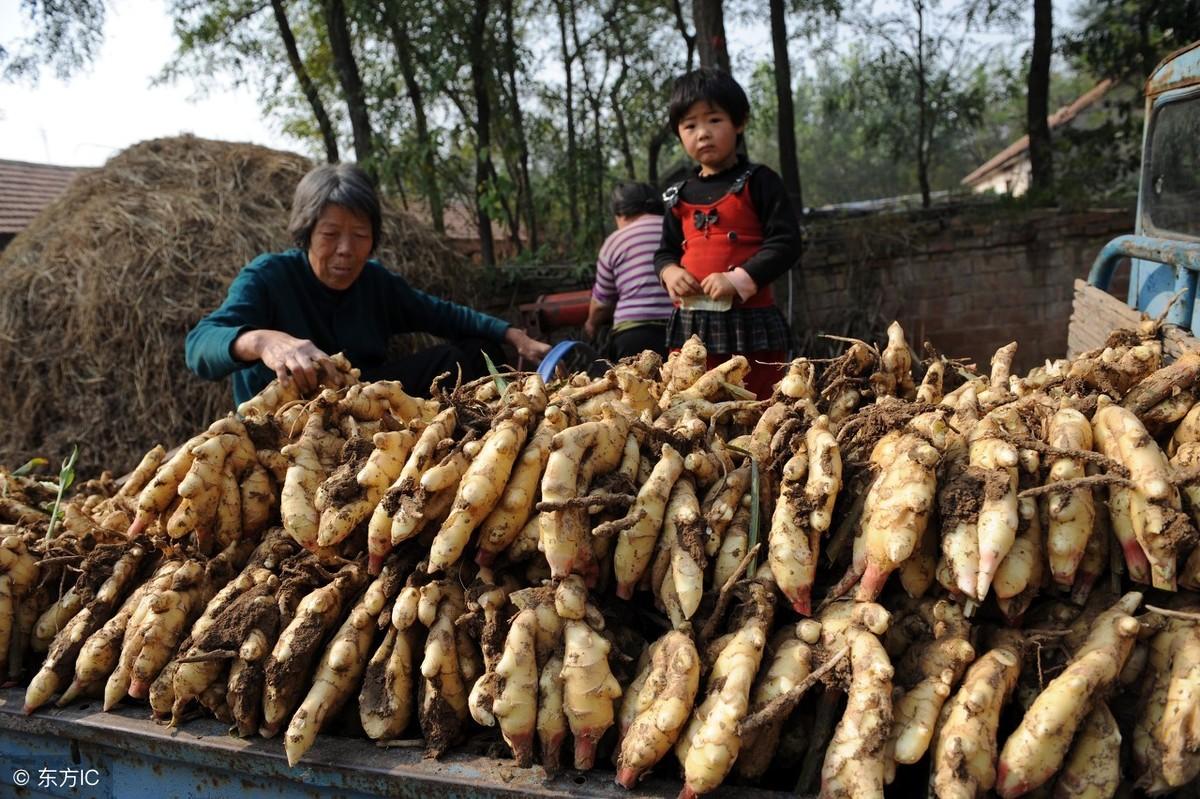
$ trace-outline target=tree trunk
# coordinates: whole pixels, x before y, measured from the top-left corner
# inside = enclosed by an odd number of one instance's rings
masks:
[[[927,78],[924,60],[924,0],[916,0],[913,5],[917,15],[917,99],[918,123],[917,148],[917,168],[923,208],[931,208],[931,193],[928,172],[928,152],[927,129],[928,125],[926,101]]]
[[[569,230],[572,242],[576,240],[579,224],[579,215],[577,191],[577,150],[574,99],[573,66],[575,55],[570,52],[568,44],[568,21],[564,0],[556,0],[555,5],[558,18],[560,38],[560,52],[564,70],[565,88],[565,106],[567,137],[567,190],[569,217]]]
[[[509,231],[509,239],[517,253],[523,252],[523,243],[520,237],[520,204],[521,194],[518,189],[517,204],[515,208],[509,203],[509,199],[504,192],[497,192],[497,199],[507,227]],[[489,179],[494,187],[497,183],[497,175],[494,162],[489,162],[490,171]]]
[[[529,167],[529,150],[520,103],[517,79],[517,53],[514,28],[513,0],[504,0],[503,6],[505,42],[505,70],[509,91],[510,108],[518,151],[518,163],[520,182],[520,198],[531,249],[536,251],[539,247],[535,207]],[[517,243],[520,248],[519,237]]]
[[[1159,59],[1151,42],[1150,28],[1154,5],[1146,3],[1139,3],[1134,6],[1137,10],[1138,49],[1140,64],[1140,77],[1142,82],[1149,78]]]
[[[614,86],[610,94],[618,131],[619,144],[624,162],[626,177],[632,181],[637,181],[637,172],[626,122],[622,108],[622,102],[619,96],[619,88]]]
[[[527,223],[526,212],[527,194],[521,172],[519,147],[516,142],[511,127],[500,127],[499,151],[512,182],[512,192],[497,192],[497,198],[506,217],[510,240],[518,254],[524,251],[524,241],[521,237],[521,227]],[[496,93],[495,102],[511,117],[514,101],[508,90],[507,80],[502,63],[503,58],[497,58]],[[498,174],[493,163],[492,179],[495,185],[499,185]],[[503,46],[497,41],[493,44],[497,49]]]
[[[373,148],[373,138],[364,89],[354,55],[344,3],[340,0],[324,0],[325,19],[333,61],[345,98],[352,129],[356,159],[365,170],[374,176],[375,168],[372,162]]]
[[[491,220],[483,201],[492,172],[490,133],[490,103],[487,87],[487,72],[488,68],[485,41],[489,0],[475,0],[469,28],[468,45],[468,54],[471,64],[471,79],[476,108],[476,171],[475,201],[482,262],[485,266],[493,266],[495,262],[494,242],[492,235]]]
[[[608,62],[606,61],[604,73],[601,77],[599,86],[593,91],[591,75],[584,60],[582,73],[585,105],[591,108],[592,116],[592,129],[591,166],[588,184],[589,205],[594,204],[587,215],[592,233],[597,239],[596,244],[603,238],[605,213],[603,192],[604,154],[600,121],[600,104],[602,97],[603,85],[607,78]],[[584,51],[578,32],[577,18],[575,0],[568,0],[569,19],[575,58],[581,58]]]
[[[411,209],[410,208],[408,196],[404,183],[404,177],[403,170],[398,163],[392,167],[393,175],[393,180],[396,190],[400,197],[402,209],[407,212]]]
[[[795,121],[784,0],[770,0],[770,12],[774,62],[775,89],[777,102],[777,131],[781,177],[796,214],[803,214],[801,186],[796,148]]]
[[[676,133],[664,123],[660,128],[656,129],[648,143],[648,182],[652,185],[658,187],[659,182],[658,163],[662,149],[670,137]],[[693,71],[697,39],[696,34],[689,33],[683,11],[681,0],[671,0],[677,29],[684,41],[686,48],[686,72]]]
[[[421,175],[423,191],[428,204],[432,226],[437,233],[445,233],[444,206],[436,171],[435,148],[430,136],[422,88],[417,79],[405,10],[396,6],[395,0],[389,0],[386,5],[389,26],[406,90],[413,107],[416,135],[421,157]]]
[[[594,233],[596,237],[595,244],[599,244],[604,238],[605,220],[608,215],[605,207],[604,186],[605,171],[604,167],[605,163],[601,129],[601,98],[598,93],[592,98],[593,120],[594,187],[596,207],[596,211],[592,216]]]
[[[701,67],[717,67],[727,72],[731,71],[730,61],[724,29],[722,0],[693,0],[693,15]]]
[[[1029,192],[1034,201],[1040,204],[1053,204],[1053,180],[1051,132],[1048,121],[1049,109],[1049,91],[1052,51],[1052,0],[1033,0],[1034,10],[1034,31],[1028,79],[1027,100],[1027,126],[1031,172]]]
[[[636,167],[631,146],[620,94],[628,74],[628,64],[621,24],[618,19],[613,27],[615,32],[620,66],[619,74],[610,91],[610,98],[617,125],[619,144],[625,164],[626,175],[629,180],[637,180]]]
[[[685,43],[686,49],[686,71],[690,72],[693,68],[696,46],[696,35],[688,32],[683,12],[682,4],[681,0],[673,0],[672,5],[677,27]]]
[[[286,15],[286,11],[281,0],[271,0],[272,10],[293,71],[317,121],[326,153],[327,162],[335,163],[340,160],[336,135],[318,91],[309,74],[299,53],[295,39]]]
[[[658,163],[661,151],[671,133],[665,122],[650,139],[648,147],[648,181],[652,186],[659,187]]]

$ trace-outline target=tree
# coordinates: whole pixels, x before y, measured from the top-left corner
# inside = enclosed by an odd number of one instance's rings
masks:
[[[515,17],[513,0],[502,0],[504,39],[499,49],[503,62],[501,87],[506,96],[507,109],[511,118],[514,147],[516,151],[517,177],[517,205],[522,209],[531,247],[535,252],[538,248],[538,229],[529,162],[529,148],[518,83],[518,72],[521,65],[515,31]],[[515,239],[518,249],[522,248],[518,230]]]
[[[164,83],[186,73],[211,85],[219,74],[238,85],[256,88],[265,114],[281,119],[284,131],[298,138],[313,141],[329,162],[340,158],[340,126],[345,119],[336,103],[339,87],[330,70],[331,55],[320,6],[279,0],[217,0],[208,3],[195,0],[172,0],[168,8],[178,42],[175,58],[164,67],[157,80]]]
[[[648,180],[653,186],[659,183],[658,164],[663,147],[675,133],[664,123],[660,123],[653,132],[648,143]],[[671,8],[677,32],[683,40],[686,51],[686,59],[684,63],[684,71],[689,72],[693,69],[697,43],[697,33],[689,33],[684,16],[681,0],[672,0]]]
[[[585,233],[589,239],[598,241],[603,238],[606,214],[604,207],[604,186],[607,169],[602,119],[604,87],[607,82],[612,62],[611,53],[600,47],[593,49],[593,43],[599,43],[611,28],[609,16],[593,15],[591,21],[595,27],[587,30],[587,37],[580,38],[579,12],[572,1],[569,5],[571,33],[574,51],[580,62],[584,101],[591,112],[591,146],[590,157],[580,175],[580,188],[586,199],[588,225]],[[593,64],[603,63],[603,70],[592,68]]]
[[[21,10],[28,18],[33,28],[32,33],[23,39],[8,43],[0,41],[0,68],[4,78],[10,80],[22,77],[38,80],[40,66],[51,66],[58,77],[65,78],[94,60],[103,42],[103,30],[106,17],[105,0],[21,0]]]
[[[1200,5],[1194,0],[1158,0],[1154,2],[1122,0],[1087,0],[1076,10],[1079,22],[1075,31],[1064,37],[1063,51],[1076,65],[1099,77],[1109,77],[1120,80],[1128,79],[1140,86],[1162,58],[1174,50],[1200,38]]]
[[[574,0],[555,0],[555,5],[558,27],[561,60],[565,85],[565,103],[564,107],[567,141],[567,171],[570,232],[572,240],[577,237],[579,226],[578,196],[573,188],[577,180],[578,171],[577,148],[577,135],[574,99],[574,65],[577,53],[570,49],[568,41],[570,22],[574,15]]]
[[[731,64],[726,41],[724,23],[723,0],[693,0],[693,15],[701,67],[716,67],[731,72]]]
[[[437,175],[436,146],[430,133],[425,104],[425,93],[417,77],[413,42],[409,29],[410,22],[408,9],[400,7],[396,0],[384,0],[383,9],[385,26],[390,35],[405,88],[413,109],[417,146],[419,150],[419,171],[434,230],[440,233],[445,231],[443,199]]]
[[[796,122],[793,102],[792,77],[788,44],[789,40],[785,10],[785,0],[770,0],[770,19],[773,53],[773,73],[775,85],[776,113],[776,134],[778,141],[780,173],[792,204],[798,213],[803,213],[803,201],[799,168],[796,151],[795,126]],[[792,2],[793,14],[802,15],[810,24],[819,15],[837,17],[841,12],[841,0],[802,0],[798,3]]]
[[[373,174],[377,172],[373,157],[373,138],[366,96],[354,51],[344,0],[323,0],[324,17],[334,68],[340,82],[352,129],[356,158],[360,165]]]
[[[493,170],[491,158],[491,102],[488,94],[487,75],[489,66],[486,45],[486,34],[490,0],[474,0],[468,30],[467,44],[470,67],[472,91],[476,107],[475,129],[476,133],[475,156],[475,203],[482,261],[487,267],[495,264],[495,256],[490,214],[486,208],[485,197],[489,192]]]
[[[681,0],[336,0],[168,0],[179,49],[158,80],[189,74],[210,89],[234,84],[256,89],[264,114],[321,160],[333,160],[350,150],[375,177],[382,193],[409,207],[411,198],[422,197],[434,228],[444,229],[443,208],[457,203],[470,207],[478,223],[484,260],[495,261],[491,220],[502,221],[515,244],[548,245],[559,254],[594,253],[610,224],[605,191],[615,177],[658,177],[660,165],[677,156],[677,143],[662,123],[671,77],[694,66],[699,43],[687,17],[695,8]],[[708,44],[723,44],[721,2],[699,0],[710,11]]]
[[[630,140],[623,107],[622,91],[628,79],[630,70],[621,20],[616,20],[617,24],[612,26],[615,37],[616,53],[619,64],[619,73],[610,90],[610,99],[618,129],[618,139],[623,157],[626,177],[630,180],[637,180],[637,171]]]
[[[1034,22],[1034,32],[1028,74],[1027,103],[1027,125],[1031,171],[1030,196],[1038,202],[1053,202],[1053,152],[1050,127],[1048,122],[1052,40],[1052,15],[1051,0],[1033,0]]]
[[[297,47],[295,38],[290,26],[282,0],[271,0],[271,6],[288,58],[289,63],[318,123],[328,162],[335,163],[339,161],[339,151],[335,132],[323,102],[316,87],[308,73]]]
[[[1126,0],[1084,0],[1075,7],[1075,26],[1060,38],[1060,52],[1076,71],[1096,79],[1111,78],[1117,83],[1106,98],[1102,118],[1056,132],[1054,147],[1055,188],[1057,201],[1068,204],[1103,201],[1128,202],[1136,192],[1143,130],[1141,92],[1145,81],[1164,56],[1200,38],[1200,4],[1193,0],[1158,0],[1154,2]]]
[[[774,78],[777,107],[777,127],[780,173],[793,207],[802,213],[803,206],[795,137],[795,117],[792,93],[792,85],[784,0],[770,0],[770,14],[774,64]]]
[[[869,130],[874,139],[888,141],[897,157],[910,158],[915,167],[923,208],[931,205],[930,169],[946,136],[978,123],[990,98],[983,61],[973,55],[973,35],[991,8],[981,0],[970,0],[950,13],[940,11],[938,0],[909,0],[901,7],[877,17],[858,17],[856,27],[866,35],[861,45],[862,84],[854,86],[848,99],[850,109],[874,105],[895,107],[896,115],[886,124]]]

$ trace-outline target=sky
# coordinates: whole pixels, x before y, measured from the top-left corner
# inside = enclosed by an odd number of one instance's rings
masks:
[[[281,149],[300,150],[302,145],[279,132],[260,112],[252,88],[231,88],[232,81],[225,81],[222,88],[205,95],[191,79],[183,78],[173,84],[151,88],[151,80],[172,57],[175,41],[164,4],[155,0],[119,0],[109,5],[104,44],[95,63],[65,82],[44,68],[36,85],[0,81],[0,159],[5,159],[95,167],[136,141],[189,132],[205,138],[252,142]],[[12,41],[11,31],[27,29],[18,0],[0,0],[0,30],[5,40]]]

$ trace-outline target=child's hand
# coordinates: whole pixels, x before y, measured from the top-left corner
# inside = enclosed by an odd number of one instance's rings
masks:
[[[672,299],[679,300],[686,296],[702,293],[702,287],[693,276],[680,266],[666,266],[661,273],[662,281]]]
[[[723,273],[712,273],[705,277],[701,283],[701,287],[706,295],[714,300],[719,300],[737,296],[737,291],[730,279]]]

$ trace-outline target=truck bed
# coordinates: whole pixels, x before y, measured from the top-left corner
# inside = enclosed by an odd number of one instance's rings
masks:
[[[1082,280],[1075,280],[1073,306],[1068,332],[1068,358],[1103,346],[1110,333],[1117,328],[1135,328],[1148,317],[1111,294]],[[1176,325],[1163,325],[1162,337],[1167,360],[1174,360],[1185,350],[1194,350],[1200,348],[1200,342],[1187,331]]]
[[[145,706],[123,707],[105,714],[97,701],[82,700],[66,708],[45,707],[29,717],[21,712],[25,689],[0,689],[0,797],[79,797],[83,799],[143,799],[265,797],[334,797],[353,799],[382,796],[430,799],[457,797],[676,797],[681,783],[670,774],[653,778],[632,792],[615,786],[611,768],[600,768],[590,773],[567,772],[550,781],[539,766],[520,770],[507,756],[491,757],[452,752],[439,761],[422,758],[423,744],[383,749],[366,740],[322,735],[297,767],[289,769],[280,739],[240,738],[229,735],[225,724],[211,719],[194,719],[176,730],[149,720]],[[736,799],[768,799],[785,794],[729,786],[721,789],[721,796]],[[20,787],[22,770],[29,781]]]

